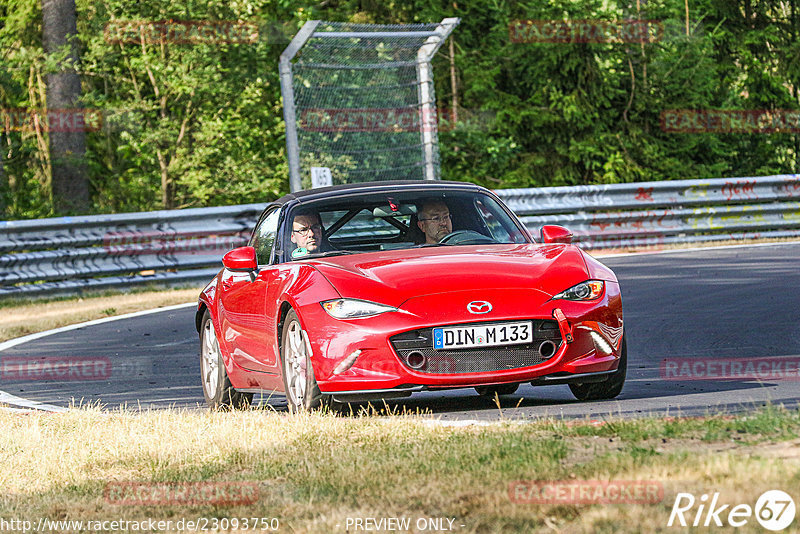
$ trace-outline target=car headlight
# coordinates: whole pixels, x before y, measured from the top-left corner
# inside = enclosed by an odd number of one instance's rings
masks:
[[[328,314],[337,319],[347,319],[368,317],[391,311],[397,311],[397,308],[372,302],[355,299],[337,299],[321,302],[322,307]]]
[[[576,301],[594,300],[602,296],[604,289],[604,282],[597,280],[590,280],[580,283],[554,296],[553,299],[562,299]]]

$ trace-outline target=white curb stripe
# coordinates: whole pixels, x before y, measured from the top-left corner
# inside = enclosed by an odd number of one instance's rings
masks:
[[[198,305],[196,303],[186,303],[182,304],[147,310],[141,311],[79,323],[41,332],[36,333],[9,340],[0,344],[0,351],[2,351],[16,346],[25,343],[51,335],[109,322],[130,318],[148,315],[165,311],[170,311]]]
[[[68,408],[57,406],[30,400],[15,396],[0,390],[0,404],[7,404],[15,407],[39,410],[51,412],[62,413],[69,411]]]
[[[0,352],[22,344],[55,334],[119,320],[149,315],[151,314],[197,306],[196,302],[187,303],[141,311],[79,323],[32,334],[9,340],[0,344]],[[68,408],[48,404],[30,400],[0,391],[0,403],[18,407],[60,413],[68,412]]]

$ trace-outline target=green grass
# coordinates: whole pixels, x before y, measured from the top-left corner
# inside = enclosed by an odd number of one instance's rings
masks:
[[[749,442],[755,443],[769,439],[787,440],[798,437],[800,426],[800,411],[789,411],[769,404],[765,407],[747,415],[736,416],[722,415],[713,417],[691,418],[669,418],[623,419],[611,421],[600,426],[571,426],[565,422],[555,422],[552,429],[566,436],[614,436],[633,442],[657,438],[675,438],[686,437],[708,441],[719,441],[738,437]]]
[[[118,289],[110,289],[82,290],[79,295],[56,295],[32,297],[5,297],[0,300],[0,309],[35,305],[39,305],[46,308],[47,304],[69,302],[79,303],[85,300],[132,295],[159,293],[168,293],[190,289],[199,293],[201,287],[182,285],[177,285],[173,287],[165,287],[162,285],[153,284],[155,285],[144,285],[122,290]]]
[[[727,500],[752,504],[765,489],[784,489],[800,500],[800,455],[796,455],[800,430],[800,412],[774,406],[748,415],[686,419],[612,420],[603,425],[547,420],[531,423],[460,427],[432,425],[417,416],[341,416],[328,413],[293,416],[263,410],[229,413],[193,411],[105,412],[92,408],[75,410],[63,415],[0,413],[0,452],[2,456],[0,517],[55,517],[75,519],[163,519],[187,517],[279,517],[283,532],[343,532],[347,517],[455,517],[459,532],[628,532],[664,530],[676,492],[720,491]],[[509,495],[510,483],[533,480],[652,480],[664,486],[665,500],[656,504],[537,504],[514,502]],[[153,483],[184,482],[256,482],[259,488],[259,501],[250,505],[168,504],[133,506],[108,502],[103,494],[108,481]]]

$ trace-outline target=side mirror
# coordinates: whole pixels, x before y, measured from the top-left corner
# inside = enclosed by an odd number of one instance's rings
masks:
[[[250,246],[245,246],[231,250],[223,256],[222,263],[228,270],[238,272],[251,272],[257,270],[257,266],[256,253],[254,248]]]
[[[541,234],[542,242],[546,244],[558,243],[567,244],[571,244],[574,235],[567,228],[557,225],[544,225],[541,230]]]

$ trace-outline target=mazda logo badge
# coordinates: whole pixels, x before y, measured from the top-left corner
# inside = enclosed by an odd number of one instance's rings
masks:
[[[485,301],[472,301],[467,306],[468,311],[473,314],[484,314],[489,312],[492,310],[492,306],[489,302]]]

